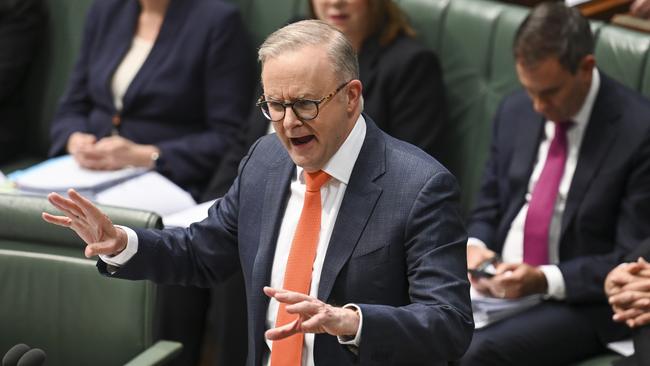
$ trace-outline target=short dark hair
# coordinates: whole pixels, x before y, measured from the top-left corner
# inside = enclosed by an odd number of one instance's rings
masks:
[[[515,60],[525,66],[532,66],[550,57],[557,57],[560,64],[573,74],[575,74],[582,59],[586,56],[594,53],[594,40],[588,20],[580,14],[578,9],[566,6],[563,2],[544,2],[533,8],[518,29],[514,39],[513,51]]]

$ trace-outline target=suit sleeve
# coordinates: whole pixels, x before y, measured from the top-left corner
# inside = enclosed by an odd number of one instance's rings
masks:
[[[93,104],[88,88],[88,80],[89,58],[90,50],[96,30],[95,26],[99,20],[99,2],[95,2],[88,12],[83,30],[82,42],[77,60],[69,78],[67,88],[60,102],[51,125],[50,134],[51,144],[49,152],[49,156],[60,155],[66,153],[67,142],[71,134],[75,132],[88,132],[87,121],[88,116],[92,108]]]
[[[650,136],[646,136],[638,153],[630,163],[631,171],[628,176],[616,223],[610,223],[616,226],[614,242],[612,244],[612,251],[606,254],[590,255],[581,256],[558,264],[565,280],[567,298],[567,302],[578,302],[605,301],[605,295],[603,289],[603,283],[608,273],[618,264],[625,261],[626,257],[639,248],[644,240],[650,237],[650,226],[647,221],[650,216],[650,166]]]
[[[146,279],[162,284],[191,285],[201,287],[209,287],[226,279],[241,267],[239,259],[238,242],[239,192],[239,176],[226,195],[220,199],[209,209],[207,218],[184,229],[149,230],[143,229],[135,229],[138,239],[138,251],[128,262],[110,275],[120,278],[135,280]],[[249,157],[257,145],[253,145],[249,154],[240,163],[240,173],[245,169]],[[100,260],[96,263],[101,274],[108,275],[106,264]]]
[[[499,224],[502,218],[503,210],[500,203],[499,196],[499,177],[503,177],[507,174],[499,165],[498,157],[500,156],[501,143],[499,140],[499,131],[500,117],[502,113],[503,105],[502,103],[495,115],[493,123],[493,135],[491,140],[489,156],[485,166],[479,190],[474,207],[470,215],[468,231],[470,237],[474,237],[479,239],[485,243],[489,248],[494,250],[495,241]]]
[[[412,55],[398,70],[391,87],[390,99],[385,102],[390,104],[388,120],[390,124],[390,134],[399,139],[415,145],[421,148],[431,155],[437,157],[438,138],[447,118],[445,89],[442,77],[442,73],[439,61],[436,55],[428,50],[423,50]]]
[[[207,130],[156,144],[161,151],[160,170],[180,184],[204,179],[207,171],[211,171],[215,166],[214,162],[222,158],[236,137],[237,132],[244,123],[250,109],[256,75],[255,60],[251,44],[238,12],[232,11],[212,33],[207,53],[204,74],[204,100]]]
[[[421,189],[411,209],[405,234],[406,266],[411,304],[399,307],[373,304],[359,304],[364,320],[359,351],[359,364],[371,363],[379,359],[389,359],[397,365],[424,360],[456,360],[464,353],[470,342],[473,326],[469,295],[469,285],[466,272],[466,234],[458,206],[459,191],[452,175],[444,172],[432,176]]]

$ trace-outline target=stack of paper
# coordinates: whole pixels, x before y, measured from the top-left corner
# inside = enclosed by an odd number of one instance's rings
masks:
[[[212,200],[197,205],[184,210],[180,211],[174,213],[163,217],[163,222],[166,227],[187,227],[192,223],[201,221],[207,217],[209,208],[214,204],[216,200]]]
[[[142,174],[148,170],[144,168],[128,168],[112,171],[100,171],[84,169],[79,166],[69,154],[61,157],[50,159],[26,169],[12,173],[8,176],[15,183],[17,188],[21,190],[36,193],[63,192],[70,188],[85,192],[97,192],[105,188],[138,175]]]
[[[476,330],[498,321],[516,314],[532,307],[541,302],[541,295],[532,295],[517,299],[502,299],[486,296],[471,288],[470,293],[475,326]]]

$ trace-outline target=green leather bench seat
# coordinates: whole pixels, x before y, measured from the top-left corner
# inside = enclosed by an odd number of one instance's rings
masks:
[[[47,365],[123,365],[153,345],[153,312],[156,293],[154,285],[146,281],[121,281],[98,276],[94,260],[25,251],[0,249],[0,323],[2,327],[0,334],[0,350],[4,352],[17,343],[25,343],[30,346],[44,349],[48,356]],[[156,364],[170,358],[180,350],[180,344],[164,342],[147,351],[157,355],[157,361],[139,364]]]

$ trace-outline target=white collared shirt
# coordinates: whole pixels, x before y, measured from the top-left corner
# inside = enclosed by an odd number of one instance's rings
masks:
[[[366,130],[365,118],[360,116],[351,132],[339,149],[327,163],[322,170],[331,176],[330,180],[321,187],[321,196],[322,206],[320,235],[316,255],[313,266],[309,296],[317,297],[322,268],[335,222],[354,166],[365,138]],[[283,288],[285,269],[293,238],[301,213],[306,187],[303,175],[304,170],[298,166],[290,186],[291,194],[284,215],[280,229],[272,269],[270,286],[274,288]],[[313,354],[314,334],[307,333],[304,337],[302,366],[314,366]],[[279,305],[275,299],[271,299],[266,314],[266,329],[274,328]],[[272,350],[272,342],[267,340],[267,346]],[[361,333],[361,323],[357,335],[357,340]],[[268,366],[268,354],[264,364]]]
[[[549,231],[549,262],[552,264],[539,266],[545,275],[548,285],[546,296],[560,300],[566,298],[565,283],[561,272],[557,266],[559,262],[559,249],[562,217],[565,209],[566,201],[578,161],[578,157],[584,134],[588,124],[600,85],[600,77],[598,71],[594,68],[590,89],[581,108],[571,120],[575,123],[567,132],[568,149],[564,173],[561,180]],[[525,202],[511,224],[503,246],[502,255],[503,261],[509,263],[523,263],[523,255],[524,224],[533,190],[543,170],[550,145],[555,133],[555,127],[553,121],[546,120],[544,127],[544,135],[538,150],[536,162],[528,184],[528,188],[525,198]],[[486,245],[476,238],[470,238],[467,245]]]

